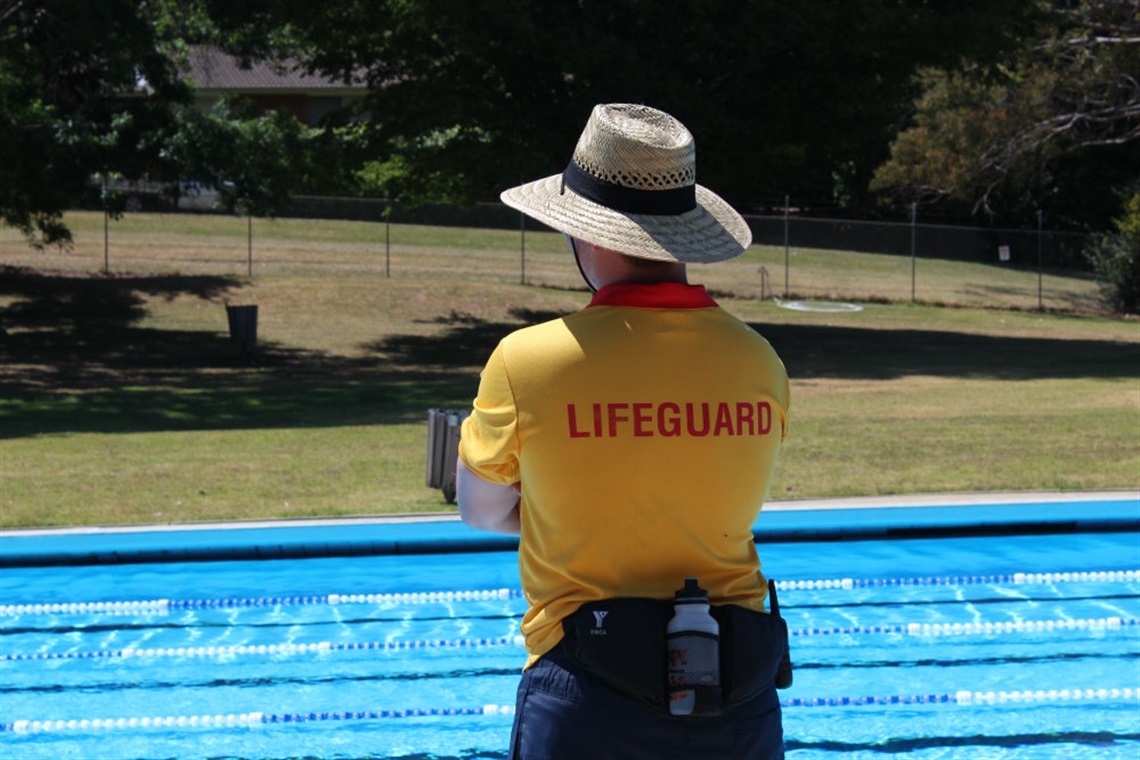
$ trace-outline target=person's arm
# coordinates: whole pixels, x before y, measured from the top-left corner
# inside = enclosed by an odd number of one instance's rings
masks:
[[[518,485],[506,485],[490,482],[474,472],[459,458],[456,471],[456,497],[461,519],[467,526],[486,531],[516,535],[520,534],[519,495]]]

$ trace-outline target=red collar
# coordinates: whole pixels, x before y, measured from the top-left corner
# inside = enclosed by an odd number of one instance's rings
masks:
[[[621,306],[664,309],[692,309],[716,307],[717,304],[708,293],[704,286],[675,282],[664,282],[648,284],[613,284],[604,287],[593,296],[589,306]]]

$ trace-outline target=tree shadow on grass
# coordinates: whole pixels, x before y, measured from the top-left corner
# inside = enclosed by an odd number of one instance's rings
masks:
[[[242,285],[238,278],[189,276],[120,278],[78,277],[0,268],[0,297],[9,303],[0,321],[0,440],[47,433],[114,432],[394,424],[424,421],[429,407],[466,407],[477,390],[479,370],[499,340],[514,329],[561,316],[552,312],[512,310],[508,320],[490,322],[455,313],[439,317],[440,332],[431,335],[395,334],[368,345],[364,357],[350,358],[263,342],[247,357],[223,332],[146,329],[137,324],[145,314],[143,294],[171,299],[188,294],[208,300],[223,299]],[[1140,345],[1124,342],[997,337],[924,330],[877,330],[847,327],[756,324],[782,356],[793,378],[888,379],[912,375],[1015,380],[1087,377],[1135,377],[1140,369]]]
[[[213,331],[163,330],[137,325],[146,314],[144,295],[173,298],[189,294],[207,300],[222,300],[242,286],[238,278],[183,276],[105,278],[56,274],[6,268],[0,270],[0,295],[7,303],[0,315],[0,439],[52,433],[260,428],[401,423],[426,419],[427,408],[471,403],[479,369],[410,364],[407,356],[378,350],[363,358],[349,358],[262,341],[247,354],[224,333]]]
[[[780,354],[792,378],[873,379],[893,379],[912,375],[1007,380],[1135,377],[1140,371],[1140,343],[1108,341],[990,336],[931,330],[892,330],[844,327],[753,323],[751,327],[767,338]],[[446,321],[450,329],[443,335],[396,335],[367,347],[401,365],[480,369],[499,340],[513,329],[562,316],[552,312],[511,310],[515,323],[486,322],[458,317]]]
[[[221,276],[192,276],[170,275],[142,276],[106,276],[45,273],[25,267],[0,266],[0,297],[11,302],[0,313],[0,335],[17,330],[44,330],[59,338],[81,337],[90,333],[101,333],[136,322],[145,316],[145,303],[141,295],[162,295],[169,301],[181,295],[191,295],[207,300],[219,297],[241,285],[236,278]]]
[[[402,366],[432,367],[444,370],[465,368],[478,373],[500,340],[510,332],[524,326],[535,324],[565,316],[559,312],[512,308],[507,312],[516,322],[490,322],[454,313],[435,322],[447,325],[448,329],[444,335],[396,335],[368,344],[363,347],[388,360]]]
[[[753,324],[754,328],[766,337],[781,356],[791,377],[802,379],[830,378],[859,380],[892,379],[908,376],[931,376],[967,379],[1015,380],[1136,377],[1140,370],[1140,344],[1127,342],[991,336],[927,330],[889,330],[826,326]]]
[[[932,330],[892,330],[845,327],[754,323],[749,326],[767,338],[781,356],[792,378],[873,379],[893,379],[912,375],[1007,380],[1135,377],[1140,371],[1140,343],[1108,341],[991,336]],[[443,336],[397,335],[372,344],[368,348],[403,365],[418,366],[481,368],[498,341],[513,329],[563,316],[557,313],[516,309],[509,312],[518,322],[498,323],[468,319],[456,314],[446,322],[450,328]]]

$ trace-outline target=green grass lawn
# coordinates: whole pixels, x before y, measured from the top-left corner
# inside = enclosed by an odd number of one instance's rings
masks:
[[[138,523],[438,511],[452,508],[424,484],[427,408],[467,406],[476,390],[479,368],[498,339],[514,327],[570,312],[588,301],[560,235],[526,233],[524,259],[517,232],[301,220],[253,221],[253,278],[245,276],[249,246],[247,221],[228,217],[133,215],[111,224],[105,252],[101,215],[69,215],[77,240],[72,251],[31,252],[7,229],[0,236],[0,523],[3,527]],[[871,254],[806,252],[790,286],[797,295],[863,301],[861,312],[830,314],[791,311],[760,297],[758,269],[783,267],[783,252],[755,246],[739,261],[691,270],[691,280],[709,285],[724,306],[767,336],[787,363],[793,388],[792,428],[772,485],[772,499],[959,491],[1138,488],[1140,484],[1140,322],[1091,315],[1093,282],[1051,274],[1047,312],[1016,299],[1005,309],[971,307],[971,293],[1017,292],[1036,304],[1037,282],[1008,281],[1009,270],[975,264],[918,261],[938,274],[923,285],[924,301],[956,305],[952,308],[909,303],[910,261]],[[259,305],[259,343],[252,357],[243,357],[227,336],[226,303]],[[895,295],[894,271],[902,266],[905,294]],[[106,255],[113,275],[101,275]]]

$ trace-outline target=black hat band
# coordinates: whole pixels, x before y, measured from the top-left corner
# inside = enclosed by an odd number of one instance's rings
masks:
[[[563,173],[563,184],[584,198],[612,210],[633,214],[676,215],[685,213],[697,208],[695,185],[661,190],[649,190],[625,187],[594,177],[583,170],[572,160]]]

